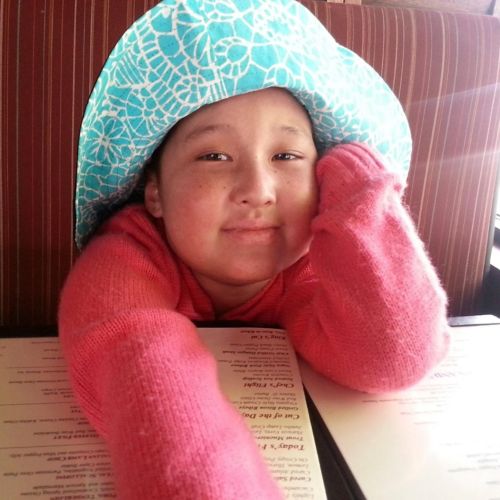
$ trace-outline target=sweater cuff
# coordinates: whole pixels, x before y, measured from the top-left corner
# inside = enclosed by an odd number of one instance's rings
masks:
[[[319,160],[316,167],[318,182],[320,189],[320,202],[319,209],[320,213],[331,208],[350,210],[362,204],[371,205],[370,200],[375,201],[374,198],[378,198],[380,192],[391,191],[400,199],[403,189],[402,181],[397,175],[388,171],[379,156],[363,143],[350,143],[337,145],[326,152]]]

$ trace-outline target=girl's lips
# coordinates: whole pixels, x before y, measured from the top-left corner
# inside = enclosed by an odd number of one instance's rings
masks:
[[[276,229],[278,226],[278,224],[268,221],[254,220],[249,219],[245,220],[237,221],[232,223],[228,223],[223,229],[225,231],[244,231],[248,230],[251,231],[255,231],[269,229]]]
[[[239,223],[236,225],[227,227],[223,229],[223,233],[235,240],[241,243],[250,244],[268,244],[272,242],[277,235],[279,227],[274,225],[265,224],[245,223],[241,224]]]

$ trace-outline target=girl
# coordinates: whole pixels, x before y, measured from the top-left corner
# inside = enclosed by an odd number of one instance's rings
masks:
[[[218,319],[270,324],[285,327],[298,353],[322,374],[353,389],[376,392],[399,389],[415,383],[444,355],[447,343],[446,298],[401,200],[400,172],[406,170],[410,151],[407,124],[398,102],[375,72],[350,52],[338,46],[310,13],[291,0],[218,1],[164,0],[131,27],[110,56],[89,101],[80,138],[76,242],[85,247],[63,290],[60,309],[60,334],[77,396],[92,425],[105,437],[110,450],[118,493],[122,498],[281,498],[281,492],[269,473],[244,422],[219,391],[215,363],[198,338],[194,322]],[[140,191],[144,195],[140,204],[129,201]]]

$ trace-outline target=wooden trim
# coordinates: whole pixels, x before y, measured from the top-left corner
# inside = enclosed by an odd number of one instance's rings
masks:
[[[386,6],[422,9],[429,9],[441,11],[461,12],[475,14],[489,14],[500,15],[500,9],[499,2],[495,0],[325,0],[330,3],[338,3]]]
[[[361,5],[363,2],[363,0],[325,0],[329,3],[339,3],[352,4]]]

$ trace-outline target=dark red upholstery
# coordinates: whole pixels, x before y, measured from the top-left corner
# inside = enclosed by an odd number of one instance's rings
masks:
[[[400,98],[409,117],[415,144],[406,200],[450,297],[450,315],[474,313],[481,290],[488,253],[494,190],[500,162],[500,20],[492,17],[381,7],[356,6],[304,0],[305,4],[313,11],[341,43],[355,50],[378,70]],[[60,0],[56,2],[33,0],[28,5],[15,0],[4,0],[0,5],[1,34],[0,133],[0,326],[55,324],[59,290],[76,255],[72,239],[73,195],[77,137],[85,104],[94,82],[107,55],[126,27],[156,2],[152,0]]]
[[[450,297],[450,315],[464,315],[476,312],[480,299],[491,243],[494,192],[500,164],[500,19],[494,17],[396,8],[327,4],[323,2],[304,1],[335,36],[338,42],[351,48],[376,68],[399,97],[410,121],[414,142],[414,151],[406,195],[406,201]]]

